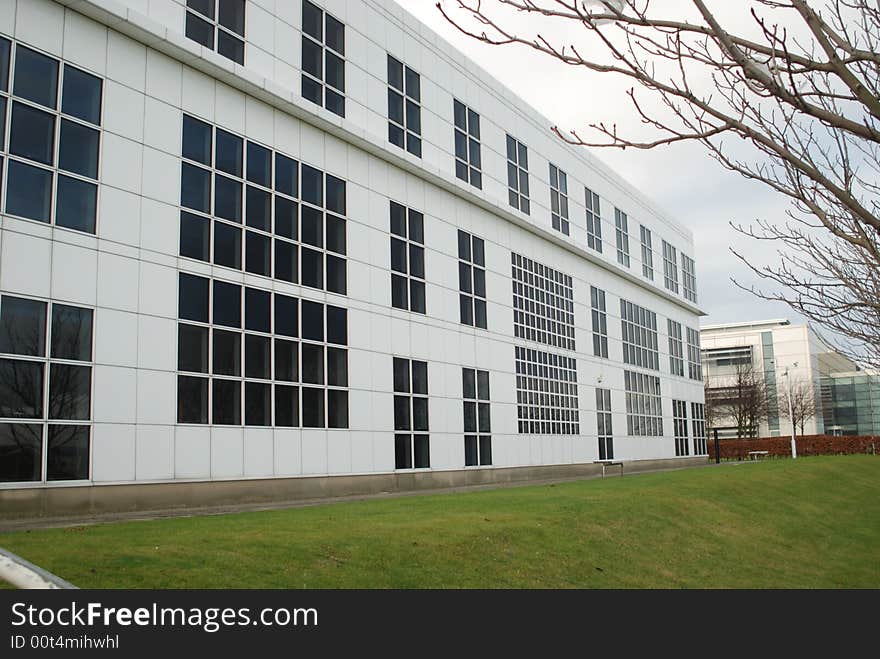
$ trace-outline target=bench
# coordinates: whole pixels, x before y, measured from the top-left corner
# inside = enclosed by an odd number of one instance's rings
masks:
[[[624,463],[620,461],[606,460],[596,460],[593,464],[601,464],[602,468],[602,478],[604,479],[607,466],[620,466],[620,475],[623,476]]]
[[[756,450],[747,452],[751,460],[756,460],[768,456],[769,452],[766,450]]]

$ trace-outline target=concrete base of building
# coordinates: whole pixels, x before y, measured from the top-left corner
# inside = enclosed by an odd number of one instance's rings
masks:
[[[90,517],[141,512],[147,515],[155,511],[178,511],[243,506],[273,505],[340,498],[513,484],[526,484],[530,482],[594,478],[602,474],[601,463],[417,472],[263,479],[30,488],[0,490],[0,520],[19,520],[41,518]],[[624,463],[623,474],[699,466],[708,463],[704,457],[628,461]]]

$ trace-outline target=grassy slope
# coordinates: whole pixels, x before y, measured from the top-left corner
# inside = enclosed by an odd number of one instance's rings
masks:
[[[273,511],[0,534],[0,544],[82,587],[134,588],[217,587],[319,588],[388,587],[702,588],[770,587],[797,588],[880,587],[880,460],[866,455],[766,461],[750,464],[473,493],[419,496]]]

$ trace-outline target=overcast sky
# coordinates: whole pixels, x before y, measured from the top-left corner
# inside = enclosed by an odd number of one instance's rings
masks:
[[[729,250],[731,246],[752,257],[771,263],[775,255],[771,247],[743,237],[731,228],[727,222],[747,224],[758,218],[773,220],[784,218],[786,202],[767,188],[722,168],[697,144],[680,144],[647,151],[639,150],[594,149],[593,153],[693,231],[695,237],[699,303],[708,315],[701,320],[701,325],[772,318],[788,318],[795,322],[802,322],[787,305],[766,302],[734,286],[730,277],[747,284],[756,280]],[[396,0],[402,5],[471,58],[527,102],[564,129],[579,129],[585,135],[588,123],[617,123],[623,133],[641,128],[625,92],[627,87],[608,75],[599,74],[568,66],[521,46],[492,47],[461,34],[447,22],[435,7],[435,0]],[[574,26],[559,36],[577,45],[581,28]],[[671,6],[691,4],[682,0],[663,0]],[[444,0],[448,10],[454,10],[455,0]]]

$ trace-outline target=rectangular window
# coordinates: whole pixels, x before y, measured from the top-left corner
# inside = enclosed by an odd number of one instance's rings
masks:
[[[677,253],[675,248],[664,240],[662,243],[662,247],[664,267],[664,284],[667,289],[677,294],[679,291],[678,268],[677,263]]]
[[[668,318],[667,321],[669,353],[670,373],[684,378],[684,365],[682,339],[682,331],[681,324]]]
[[[627,421],[627,431],[629,436],[663,436],[663,425],[660,382],[659,377],[636,372],[624,371],[625,381]]]
[[[624,363],[659,371],[659,361],[656,314],[651,311],[622,299],[620,301],[623,351]]]
[[[465,451],[465,466],[483,466],[492,464],[489,371],[462,368],[462,372],[464,445]]]
[[[454,131],[455,153],[455,169],[457,177],[477,188],[482,190],[480,126],[480,116],[476,112],[454,98]]]
[[[705,417],[704,404],[692,402],[691,405],[692,430],[694,445],[694,455],[707,455]]]
[[[689,444],[687,414],[687,404],[685,401],[673,400],[673,416],[674,426],[675,456],[680,457],[689,455]]]
[[[427,362],[394,357],[393,362],[394,414],[395,442],[395,469],[430,468],[430,463]]]
[[[577,391],[577,368],[576,359],[536,350],[515,346],[518,425],[519,434],[579,435],[579,417]]]
[[[606,311],[605,292],[591,285],[590,291],[593,344],[594,356],[608,358],[608,352],[607,319]]]
[[[615,207],[615,219],[617,258],[618,262],[628,268],[630,267],[629,237],[628,232],[628,219],[625,213]]]
[[[348,428],[348,392],[347,309],[202,277],[181,273],[179,290],[178,359],[178,423],[198,424],[320,428]]]
[[[642,261],[642,268],[643,276],[652,281],[654,277],[653,262],[652,237],[651,230],[640,224],[641,251]]]
[[[599,195],[585,187],[586,222],[587,232],[587,243],[589,248],[601,253],[603,252],[602,239],[600,201]]]
[[[700,381],[703,379],[702,372],[700,348],[700,338],[699,331],[688,327],[686,329],[688,360],[688,378]]]
[[[91,426],[93,346],[93,310],[80,307],[4,295],[0,299],[0,482],[32,482],[86,480],[90,478],[89,465]]]
[[[596,388],[597,424],[598,450],[599,460],[613,460],[614,456],[613,443],[612,415],[611,410],[611,391],[607,389]]]
[[[0,89],[0,152],[6,151],[9,155],[4,186],[6,192],[5,213],[91,234],[96,233],[99,156],[101,149],[102,79],[19,44],[0,38],[0,50],[3,60]],[[14,54],[14,64],[10,66],[9,56]],[[4,159],[0,156],[0,173]]]
[[[487,324],[485,253],[484,240],[458,229],[459,282],[460,290],[460,323],[486,329]]]
[[[696,273],[694,260],[686,255],[682,254],[682,271],[683,293],[686,299],[696,304],[697,300]]]
[[[199,43],[207,49],[216,51],[221,55],[239,64],[244,64],[245,0],[186,0],[185,33],[188,38]]]
[[[256,143],[185,114],[182,131],[180,255],[253,274],[345,295],[347,291],[347,260],[346,181]]]
[[[308,0],[303,0],[302,11],[302,97],[342,117],[345,117],[345,28],[344,24]]]
[[[550,185],[551,215],[552,225],[554,229],[566,235],[570,235],[569,211],[568,204],[567,181],[567,174],[562,170],[550,163]]]
[[[422,153],[421,130],[420,75],[389,54],[387,58],[388,92],[388,138],[390,142],[416,156],[421,157]]]
[[[426,313],[425,278],[424,243],[424,215],[391,200],[390,205],[390,231],[392,307],[423,314]]]
[[[514,332],[516,337],[570,350],[575,350],[574,325],[573,288],[572,278],[568,275],[525,257],[511,252],[514,319]]]
[[[513,207],[528,215],[530,211],[528,164],[528,154],[527,147],[508,134],[506,140],[509,198],[509,204]]]

